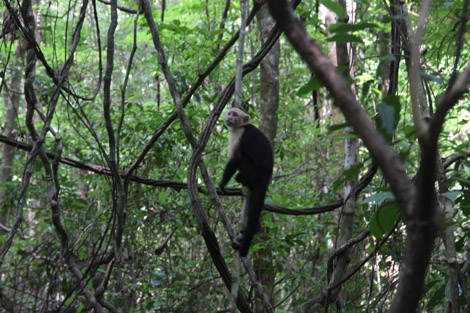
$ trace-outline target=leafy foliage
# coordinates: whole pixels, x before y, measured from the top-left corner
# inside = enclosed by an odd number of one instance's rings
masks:
[[[23,207],[19,203],[28,155],[19,150],[15,151],[8,177],[2,175],[0,223],[7,228],[0,232],[0,246],[5,248],[11,229],[20,216],[23,221],[1,265],[2,279],[0,292],[8,296],[20,311],[52,310],[85,312],[92,309],[64,259],[71,255],[75,256],[85,286],[94,293],[103,279],[107,282],[104,297],[118,308],[134,312],[218,312],[228,308],[230,296],[208,254],[185,187],[176,183],[186,183],[191,147],[185,137],[181,123],[176,119],[156,141],[135,172],[142,181],[133,181],[128,184],[121,259],[100,263],[115,245],[117,208],[116,183],[109,174],[63,163],[58,166],[60,220],[68,236],[69,250],[65,251],[52,218],[45,167],[37,157]],[[338,113],[318,78],[313,76],[281,36],[280,101],[278,132],[275,141],[275,172],[266,203],[292,209],[302,209],[326,205],[347,197],[343,192],[346,182],[357,182],[373,163],[365,148],[360,148],[356,165],[344,170],[344,141],[357,136],[345,131],[348,125]],[[357,1],[354,24],[324,24],[313,3],[306,1],[297,10],[309,32],[326,50],[329,43],[350,43],[355,51],[353,81],[359,99],[386,139],[398,153],[410,174],[417,174],[420,156],[419,146],[414,135],[405,61],[400,61],[397,95],[382,96],[382,87],[386,84],[383,69],[396,60],[387,47],[391,18],[383,1]],[[135,1],[118,1],[133,12],[119,11],[119,22],[115,37],[115,53],[111,87],[111,123],[118,146],[118,167],[123,173],[133,165],[152,138],[168,120],[175,109],[144,15],[138,16],[134,38],[134,22],[137,5]],[[100,169],[109,167],[110,143],[104,117],[102,77],[105,64],[110,7],[104,2],[96,2],[96,10],[89,6],[67,83],[51,122],[51,128],[61,136],[62,152],[50,131],[42,144],[46,150]],[[336,249],[344,211],[338,209],[315,215],[295,216],[264,212],[263,225],[270,230],[256,241],[250,255],[266,249],[272,249],[273,264],[265,272],[275,276],[276,284],[274,294],[278,312],[293,312],[327,287],[329,254]],[[406,232],[398,206],[381,175],[377,174],[364,190],[357,194],[353,235],[369,228],[371,235],[350,249],[353,268],[370,254],[374,257],[343,285],[341,298],[346,312],[386,312],[393,294],[406,241]],[[182,100],[238,29],[238,3],[232,3],[226,18],[222,19],[224,4],[220,1],[186,0],[168,3],[165,9],[154,3],[153,14],[178,91]],[[468,263],[470,200],[470,163],[467,159],[470,113],[465,98],[449,116],[439,145],[443,161],[457,159],[445,168],[454,212],[444,226],[453,228],[458,263]],[[433,1],[422,51],[422,77],[432,105],[443,94],[452,75],[455,57],[455,27],[463,9],[461,1]],[[41,3],[36,6],[39,46],[49,66],[58,71],[69,55],[81,2]],[[195,137],[199,136],[220,94],[234,75],[236,53],[233,47],[193,94],[185,110]],[[0,61],[3,102],[0,108],[0,127],[3,135],[12,94],[9,89],[14,71],[25,71],[25,54],[15,55],[25,37],[19,30],[0,43]],[[441,239],[433,253],[422,311],[443,312],[449,299],[448,266]],[[218,183],[226,157],[227,129],[219,119],[203,156],[211,178]],[[226,262],[233,267],[233,250],[216,208],[201,178],[201,198]],[[47,115],[57,85],[38,61],[34,83],[39,109]],[[244,97],[249,104],[254,123],[258,124],[259,74],[255,71],[244,78]],[[26,123],[26,107],[20,103],[15,118],[15,140],[34,144]],[[230,222],[239,226],[241,201],[238,197],[221,197]],[[249,26],[247,60],[262,46],[257,28]],[[257,298],[248,275],[242,275],[243,293],[254,303]],[[346,13],[337,2],[322,0],[321,4],[343,19]],[[470,56],[470,50],[464,48],[455,69],[460,71]],[[137,48],[130,70],[128,86],[124,86],[134,40]],[[45,124],[36,112],[34,126],[40,130]],[[419,11],[415,2],[410,2],[409,12]],[[390,238],[382,246],[380,241],[390,234]],[[315,117],[315,109],[320,109],[320,118]],[[114,262],[119,262],[120,274]],[[159,252],[169,233],[170,237]],[[7,158],[3,149],[0,156]]]

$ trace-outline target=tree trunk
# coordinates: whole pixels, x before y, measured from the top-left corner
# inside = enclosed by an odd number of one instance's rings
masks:
[[[356,202],[354,193],[352,194],[354,185],[356,184],[356,180],[345,181],[343,192],[343,197],[347,200],[343,207],[340,215],[339,228],[339,237],[336,242],[335,248],[340,247],[353,237],[354,233],[354,222]],[[328,44],[328,55],[333,64],[343,69],[342,75],[346,75],[354,76],[350,67],[348,46],[346,43],[332,42]],[[350,250],[343,253],[339,254],[334,262],[334,267],[327,271],[332,274],[328,278],[328,289],[338,285],[347,273],[348,266],[351,260]],[[305,305],[305,312],[315,312],[321,307],[336,303],[340,308],[342,303],[338,302],[341,286],[340,286],[315,297]],[[345,157],[344,164],[345,171],[356,164],[359,145],[358,139],[348,139],[345,141],[344,152]],[[340,0],[339,3],[347,13],[350,20],[354,14],[351,2],[347,3]],[[326,24],[332,24],[337,23],[337,16],[331,12],[327,12],[326,17]],[[333,112],[335,119],[340,119],[339,111],[334,109]],[[348,127],[345,131],[347,133],[353,133],[352,127]],[[355,89],[352,85],[353,93],[355,94]],[[343,22],[347,22],[346,18]]]
[[[357,180],[350,180],[345,182],[343,193],[344,199],[348,199],[344,205],[340,217],[339,237],[337,241],[336,247],[340,247],[354,236],[354,222],[356,202],[355,195],[351,193]],[[346,251],[338,256],[329,282],[329,287],[337,285],[345,277],[351,258],[350,251]],[[336,64],[341,69],[344,76],[348,75],[353,76],[350,66],[350,58],[348,48],[352,48],[348,44],[336,42],[335,49]],[[359,145],[358,139],[347,139],[345,143],[345,155],[344,168],[346,170],[355,165],[357,161],[357,156]],[[348,16],[342,22],[347,23],[348,19],[352,22],[354,14],[351,1],[348,2],[340,0],[337,2],[341,5]],[[327,305],[338,301],[341,286],[331,291],[331,298],[328,297]],[[347,133],[353,133],[353,129],[349,127],[344,131]],[[352,88],[354,93],[356,88]]]
[[[280,50],[279,41],[277,41],[273,47],[260,64],[260,122],[259,127],[268,138],[274,147],[274,141],[277,131],[278,118],[279,96],[279,66]],[[270,16],[267,4],[264,4],[257,13],[258,25],[260,31],[262,42],[266,41],[275,23]]]
[[[260,64],[260,117],[259,128],[267,137],[274,148],[274,138],[276,137],[278,118],[279,94],[279,68],[280,48],[278,40],[273,47]],[[268,269],[273,266],[272,247],[268,245],[268,248],[260,250],[254,256],[254,267],[259,280],[263,285],[271,303],[275,303],[274,299],[274,285],[275,273],[267,274]],[[269,13],[268,4],[264,4],[257,13],[258,26],[262,42],[266,41],[275,23]],[[265,312],[264,304],[259,300],[256,304],[255,312]],[[259,234],[259,240],[261,240],[269,230],[267,227],[263,227]]]
[[[7,137],[14,138],[17,132],[17,123],[16,119],[20,101],[22,73],[23,60],[25,51],[25,44],[24,39],[20,38],[15,51],[15,57],[12,63],[12,70],[10,86],[5,86],[6,91],[4,95],[4,100],[7,110],[5,120],[5,126],[4,133]],[[6,226],[8,223],[8,217],[10,214],[11,203],[9,203],[8,199],[12,199],[7,183],[12,181],[12,170],[14,163],[14,159],[16,148],[9,145],[3,145],[1,166],[0,203],[0,222]]]

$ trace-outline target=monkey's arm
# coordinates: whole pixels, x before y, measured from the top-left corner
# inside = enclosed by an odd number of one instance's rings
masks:
[[[236,171],[238,168],[240,161],[240,159],[236,157],[231,157],[228,161],[225,167],[222,179],[219,185],[220,189],[225,192],[224,188],[230,179]]]

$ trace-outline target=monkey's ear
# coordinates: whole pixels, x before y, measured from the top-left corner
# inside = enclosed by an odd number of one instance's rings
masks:
[[[243,117],[243,119],[244,123],[248,124],[250,120],[250,116],[247,114],[246,113]]]

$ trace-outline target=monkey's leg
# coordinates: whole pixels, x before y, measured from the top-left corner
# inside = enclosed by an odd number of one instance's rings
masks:
[[[243,200],[242,213],[242,228],[243,230],[246,226],[247,220],[247,213],[249,205],[249,200],[251,196],[251,190],[247,187],[243,186],[242,189]]]
[[[238,232],[236,236],[235,240],[232,245],[233,248],[239,250],[241,246],[241,242],[243,238],[243,233],[246,226],[247,220],[247,215],[248,217],[247,211],[249,207],[249,201],[251,194],[251,192],[249,188],[243,185],[242,190],[243,201],[242,210],[242,224],[241,231]]]

